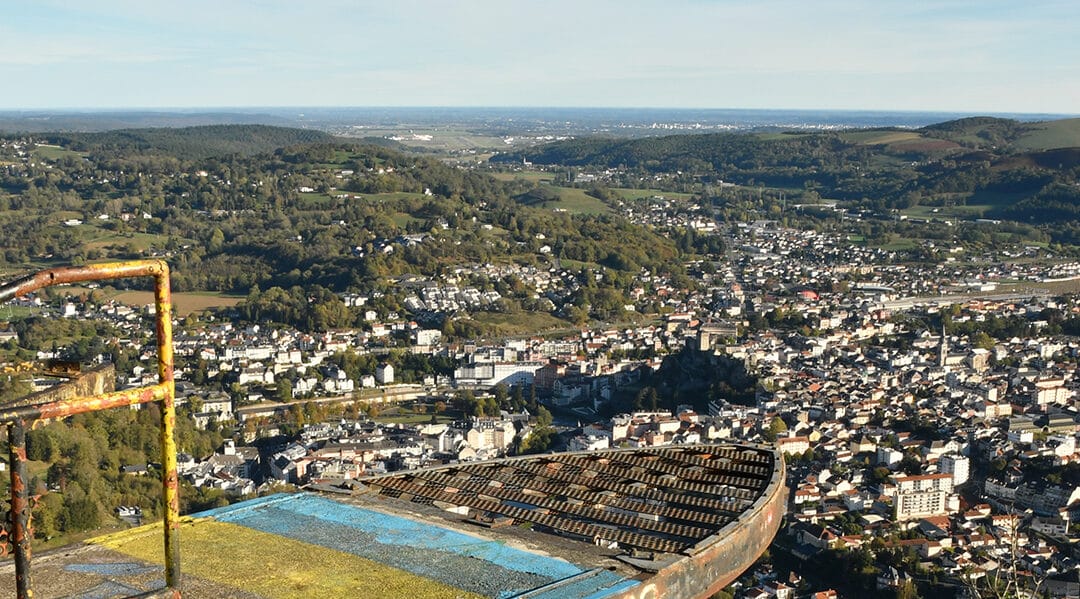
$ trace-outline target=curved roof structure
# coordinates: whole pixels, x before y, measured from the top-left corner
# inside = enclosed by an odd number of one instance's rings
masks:
[[[272,495],[197,514],[184,520],[180,529],[184,597],[324,597],[550,599],[677,599],[707,597],[740,575],[767,547],[780,524],[786,499],[783,460],[771,446],[727,444],[663,447],[530,456],[406,471],[360,480],[351,492]],[[94,539],[81,547],[35,556],[32,571],[43,596],[109,596],[138,594],[161,588],[161,527],[149,525]],[[0,584],[13,575],[0,564]]]

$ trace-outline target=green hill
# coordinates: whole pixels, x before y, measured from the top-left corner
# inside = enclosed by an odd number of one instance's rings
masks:
[[[1029,150],[1049,150],[1063,148],[1075,148],[1080,147],[1080,118],[1069,119],[1036,123],[1029,124],[1025,129],[1024,133],[1014,144],[1019,148]]]
[[[1080,119],[1068,119],[1029,123],[992,117],[973,117],[936,124],[926,127],[919,131],[929,137],[948,140],[970,147],[1014,151],[1037,151],[1063,148],[1080,147]]]
[[[168,155],[186,159],[199,159],[237,154],[247,156],[271,151],[296,144],[333,142],[336,138],[320,131],[259,125],[211,125],[205,126],[174,128],[128,129],[89,133],[55,133],[46,135],[47,141],[78,151],[123,154],[132,153]]]

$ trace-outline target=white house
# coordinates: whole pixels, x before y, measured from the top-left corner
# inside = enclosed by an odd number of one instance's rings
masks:
[[[375,377],[376,381],[381,384],[392,384],[394,381],[394,370],[391,364],[383,363],[376,368]]]

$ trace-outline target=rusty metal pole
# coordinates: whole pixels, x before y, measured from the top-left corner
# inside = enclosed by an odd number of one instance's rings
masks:
[[[46,419],[62,418],[75,414],[157,401],[161,402],[161,442],[162,450],[165,568],[167,590],[174,599],[181,597],[179,546],[179,508],[178,479],[175,436],[175,392],[172,338],[172,304],[168,264],[161,260],[138,260],[134,261],[59,268],[43,271],[0,285],[0,303],[48,286],[96,280],[152,276],[155,280],[156,327],[159,355],[158,367],[159,381],[157,385],[109,393],[93,398],[77,398],[40,404],[14,405],[0,409],[0,424],[8,424],[11,438],[12,524],[12,538],[17,566],[18,598],[32,598],[29,571],[30,547],[30,510],[26,485],[25,422]]]
[[[174,432],[176,421],[171,292],[168,266],[162,262],[161,268],[155,275],[155,301],[158,347],[158,363],[159,385],[166,386],[166,393],[161,402],[161,437],[164,522],[164,542],[166,586],[172,590],[175,598],[181,596],[179,529],[179,490],[177,456]]]
[[[9,437],[11,494],[10,515],[11,533],[10,538],[14,549],[17,595],[18,599],[29,599],[33,596],[30,569],[31,550],[29,529],[31,512],[27,477],[26,432],[24,420],[18,419],[11,423],[8,430]]]

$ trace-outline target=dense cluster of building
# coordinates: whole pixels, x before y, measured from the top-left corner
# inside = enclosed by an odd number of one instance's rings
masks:
[[[730,259],[689,265],[701,284],[695,289],[679,289],[663,278],[642,272],[630,299],[659,303],[665,316],[651,325],[583,331],[566,339],[528,338],[489,343],[445,343],[440,332],[397,315],[381,320],[372,312],[366,328],[310,334],[283,327],[238,326],[228,322],[203,323],[175,335],[180,402],[198,402],[193,415],[200,426],[275,413],[281,405],[256,403],[287,379],[295,397],[352,402],[367,388],[380,388],[382,402],[428,396],[446,399],[451,388],[483,390],[498,385],[534,387],[543,401],[581,422],[564,433],[566,447],[580,451],[734,440],[774,442],[789,458],[790,515],[783,546],[804,560],[826,550],[870,550],[878,557],[895,548],[915,557],[900,565],[879,563],[883,586],[896,586],[916,575],[971,579],[1007,570],[1046,580],[1044,589],[1056,594],[1074,593],[1079,565],[1071,549],[1080,512],[1080,478],[1076,477],[1080,342],[1052,333],[1051,315],[1067,319],[1079,310],[1070,300],[997,289],[1009,283],[1069,279],[1079,271],[1077,265],[1047,260],[1041,249],[1021,249],[1027,259],[1017,263],[1002,255],[965,256],[963,247],[936,248],[961,259],[928,266],[894,264],[895,253],[850,242],[841,236],[789,229],[763,222],[731,227],[726,239]],[[529,413],[500,415],[445,424],[388,425],[360,419],[306,425],[298,440],[265,454],[230,443],[214,456],[182,456],[182,474],[194,484],[245,496],[269,479],[296,484],[341,485],[367,474],[503,456],[531,433]],[[752,406],[717,398],[706,407],[640,411],[602,419],[596,416],[621,388],[638,388],[643,376],[660,368],[663,356],[685,349],[744,363],[759,386]],[[501,297],[468,285],[477,276],[524,285],[539,297],[558,299],[581,280],[572,271],[511,265],[477,265],[437,280],[403,280],[408,311],[483,310]],[[152,309],[68,299],[49,305],[30,297],[19,302],[60,317],[107,320],[117,328],[119,347],[138,349],[139,360],[121,375],[121,387],[154,383],[153,352],[141,320]],[[396,394],[394,367],[385,363],[352,379],[332,358],[342,352],[373,353],[390,338],[414,351],[447,357],[456,364],[452,376],[428,376]],[[779,581],[761,572],[740,591],[745,597],[780,596],[808,586]],[[1010,336],[979,334],[988,322],[1021,322],[1023,332]],[[208,390],[201,381],[227,379],[233,393]],[[346,305],[363,311],[367,298],[343,295]],[[0,343],[16,340],[13,330],[0,331]]]

